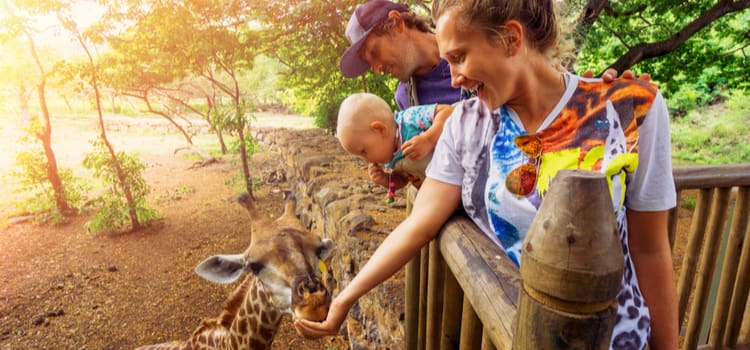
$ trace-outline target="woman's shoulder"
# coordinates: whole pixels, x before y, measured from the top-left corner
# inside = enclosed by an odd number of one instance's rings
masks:
[[[479,120],[489,118],[492,114],[490,110],[480,101],[478,97],[473,97],[468,99],[459,101],[453,104],[453,111],[451,117],[459,117],[455,119],[470,120]]]
[[[453,105],[453,110],[448,120],[446,121],[442,135],[447,135],[457,143],[469,143],[474,142],[493,128],[496,129],[496,122],[492,122],[499,119],[493,117],[493,112],[488,109],[478,98],[475,97],[470,99],[457,102]]]
[[[619,78],[610,83],[603,82],[601,78],[588,78],[577,76],[577,87],[578,93],[592,93],[600,95],[608,99],[618,99],[636,97],[652,100],[658,95],[659,91],[657,85],[652,82],[639,79],[631,79]]]

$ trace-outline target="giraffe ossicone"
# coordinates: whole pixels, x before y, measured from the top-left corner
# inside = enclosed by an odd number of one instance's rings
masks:
[[[226,254],[209,257],[195,268],[196,273],[207,280],[217,283],[232,283],[248,272],[244,280],[227,299],[224,309],[217,318],[204,320],[186,341],[165,343],[141,347],[136,350],[234,349],[268,350],[284,315],[318,321],[325,319],[331,300],[331,296],[325,284],[328,272],[323,263],[334,248],[333,242],[306,230],[294,213],[296,201],[292,198],[287,198],[284,214],[277,220],[270,222],[258,215],[253,199],[245,194],[238,197],[238,202],[248,210],[252,219],[251,228],[251,244],[242,254]]]

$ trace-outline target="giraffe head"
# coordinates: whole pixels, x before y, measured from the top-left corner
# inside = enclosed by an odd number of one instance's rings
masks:
[[[230,283],[236,280],[245,272],[253,273],[261,282],[268,293],[272,303],[281,311],[297,318],[319,321],[325,319],[331,300],[331,295],[324,285],[322,275],[326,273],[324,261],[334,248],[331,239],[324,239],[306,230],[294,214],[294,199],[288,199],[284,214],[274,222],[259,219],[253,204],[242,203],[243,199],[253,201],[242,195],[238,200],[248,209],[253,219],[251,243],[244,253],[229,255],[215,255],[205,260],[194,270],[205,279],[218,283]]]

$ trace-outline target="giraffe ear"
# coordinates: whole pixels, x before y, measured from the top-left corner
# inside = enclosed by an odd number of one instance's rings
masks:
[[[209,281],[222,284],[225,284],[233,282],[238,279],[244,270],[245,265],[243,254],[237,254],[235,255],[218,255],[210,257],[203,261],[195,268],[195,272],[200,276]]]

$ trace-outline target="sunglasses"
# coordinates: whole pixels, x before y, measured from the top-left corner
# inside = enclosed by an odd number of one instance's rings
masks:
[[[528,196],[535,188],[538,176],[539,166],[541,162],[540,158],[543,147],[541,140],[534,134],[518,135],[514,140],[515,144],[529,160],[528,162],[519,166],[511,171],[506,178],[505,185],[509,192],[519,196]]]

